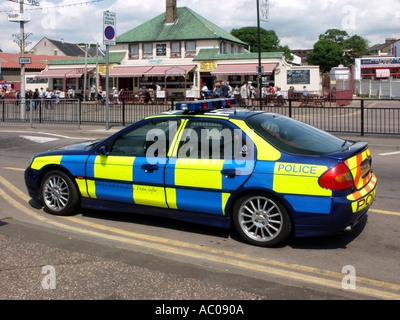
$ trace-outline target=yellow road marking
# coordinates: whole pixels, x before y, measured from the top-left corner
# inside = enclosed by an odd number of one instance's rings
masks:
[[[389,215],[400,216],[400,212],[385,211],[383,210],[373,209],[369,209],[369,212],[373,212],[375,213]]]
[[[343,114],[338,116],[334,116],[331,118],[335,118],[337,117],[341,118],[344,117],[353,116],[358,114],[361,113],[361,110],[358,110],[347,114]],[[369,105],[364,108],[371,108],[375,106],[378,102],[376,101],[374,102],[373,102]]]
[[[171,245],[186,248],[194,249],[220,255],[227,256],[237,259],[243,259],[262,264],[267,264],[288,269],[299,270],[306,272],[315,273],[322,275],[340,279],[344,278],[342,273],[341,273],[295,264],[291,264],[259,257],[255,257],[231,251],[227,251],[205,246],[168,239],[142,234],[106,226],[87,221],[74,217],[63,217],[63,218],[76,223],[101,230],[115,233],[130,237],[132,237],[149,241]],[[400,291],[400,285],[392,284],[365,278],[357,277],[357,282],[361,282],[376,286],[388,287],[388,284],[391,289],[398,290]]]
[[[259,257],[254,257],[244,254],[221,250],[194,244],[189,244],[184,242],[136,233],[102,225],[90,222],[74,217],[54,217],[75,223],[82,226],[86,226],[100,230],[115,233],[118,235],[105,234],[104,232],[94,231],[65,224],[42,216],[32,210],[21,204],[0,188],[0,195],[7,201],[15,207],[25,213],[39,220],[58,227],[76,232],[143,247],[150,249],[192,258],[215,262],[274,275],[301,281],[305,281],[310,283],[341,290],[342,288],[340,279],[343,279],[344,274],[295,264],[291,264]],[[400,300],[400,294],[366,287],[358,284],[361,283],[393,290],[400,291],[400,285],[375,280],[361,277],[357,277],[357,288],[354,292],[385,299]],[[0,175],[0,183],[17,195],[20,199],[29,201],[30,198],[2,177]],[[334,278],[335,280],[320,277],[317,275]],[[289,271],[281,268],[296,270],[301,272]],[[312,273],[312,275],[308,275],[302,272],[306,272]]]

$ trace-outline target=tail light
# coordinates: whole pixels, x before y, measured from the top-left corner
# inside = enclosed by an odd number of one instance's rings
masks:
[[[336,191],[348,189],[354,187],[354,180],[352,175],[350,171],[346,165],[342,163],[340,163],[326,172],[320,177],[319,182],[320,186],[324,188],[329,190]]]

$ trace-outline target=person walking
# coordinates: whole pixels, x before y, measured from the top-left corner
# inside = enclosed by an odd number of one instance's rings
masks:
[[[250,94],[248,85],[247,81],[246,83],[245,81],[240,89],[240,95],[241,99],[240,104],[241,107],[249,107],[250,105]]]
[[[249,86],[248,84],[249,92],[249,106],[254,109],[254,103],[256,96],[256,92],[254,86],[253,86],[251,81],[248,82]]]
[[[221,94],[223,98],[230,98],[230,87],[223,81],[222,80],[221,87]]]

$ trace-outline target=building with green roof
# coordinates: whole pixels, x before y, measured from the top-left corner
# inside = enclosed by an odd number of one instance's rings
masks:
[[[200,98],[200,92],[205,84],[211,90],[218,81],[229,81],[232,87],[240,86],[245,82],[251,81],[257,88],[260,71],[263,86],[277,85],[286,91],[291,84],[301,90],[303,85],[307,85],[311,91],[319,90],[320,80],[319,66],[296,67],[287,63],[282,52],[261,53],[261,69],[257,53],[249,53],[247,44],[216,25],[187,7],[177,7],[177,0],[166,0],[166,11],[150,20],[116,37],[116,46],[110,46],[110,68],[109,72],[110,82],[110,87],[132,91],[155,88],[157,83],[162,90],[157,91],[157,97],[161,99],[168,97],[183,98]],[[90,79],[87,84],[93,83],[93,77],[97,74],[102,75],[102,86],[105,87],[105,65],[104,58],[97,59],[97,65],[94,64],[94,58],[81,59],[53,61],[49,65],[49,69],[70,68],[78,69],[76,73],[67,72],[64,77],[69,84],[74,84],[73,76],[79,80],[74,82],[76,87],[81,86],[83,80],[78,76],[84,64]],[[50,69],[43,76],[48,75],[52,76]]]
[[[164,90],[157,94],[164,98],[166,90],[170,96],[176,96],[186,98],[199,98],[201,89],[205,84],[211,90],[218,80],[229,81],[231,86],[241,86],[243,82],[251,81],[257,87],[259,66],[258,53],[249,53],[247,44],[187,7],[177,7],[177,0],[166,0],[166,11],[152,19],[116,37],[116,45],[110,50],[126,53],[119,66],[115,64],[109,75],[116,80],[115,86],[132,90],[137,90],[141,88],[150,88],[157,82]],[[264,86],[275,85],[288,89],[286,70],[293,67],[285,61],[283,52],[261,53],[262,65],[263,69],[262,80]],[[296,76],[300,74],[302,79],[307,79],[305,85],[319,84],[319,67],[310,67],[306,70],[300,66]],[[297,87],[302,88],[303,83],[299,83]]]

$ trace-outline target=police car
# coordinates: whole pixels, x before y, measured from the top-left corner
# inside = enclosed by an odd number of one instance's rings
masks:
[[[114,211],[126,211],[139,214],[159,215],[196,223],[225,228],[233,227],[249,243],[264,247],[281,245],[292,236],[304,237],[334,234],[353,227],[364,218],[376,195],[377,179],[371,168],[371,153],[367,142],[345,141],[318,129],[279,114],[230,108],[231,99],[213,99],[202,101],[177,104],[177,110],[149,117],[124,129],[104,140],[73,145],[34,156],[25,172],[25,182],[31,197],[43,205],[46,212],[56,215],[71,215],[81,208]]]

